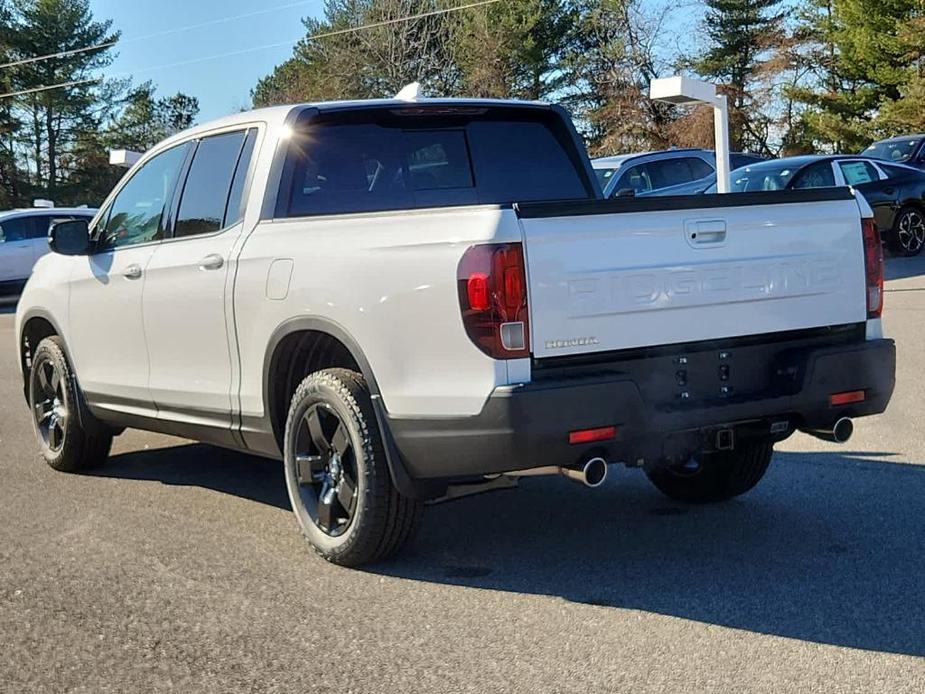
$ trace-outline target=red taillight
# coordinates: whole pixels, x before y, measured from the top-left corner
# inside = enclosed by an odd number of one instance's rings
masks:
[[[862,225],[865,261],[867,308],[868,318],[877,318],[881,316],[883,307],[884,273],[884,262],[882,245],[879,231],[873,219],[862,219]]]
[[[522,245],[518,243],[472,246],[464,254],[458,269],[459,297],[464,325],[470,338],[483,352],[496,359],[528,357],[530,352],[526,277]]]
[[[609,426],[598,428],[573,431],[569,433],[569,443],[573,445],[611,440],[616,437],[617,430],[615,426]]]

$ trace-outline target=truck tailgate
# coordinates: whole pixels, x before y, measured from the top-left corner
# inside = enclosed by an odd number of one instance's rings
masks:
[[[534,357],[541,358],[751,335],[861,322],[866,319],[866,292],[860,210],[849,189],[845,188],[759,193],[519,205],[517,211],[525,244]]]

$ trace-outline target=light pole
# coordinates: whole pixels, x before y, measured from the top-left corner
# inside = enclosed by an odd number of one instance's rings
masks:
[[[650,99],[679,105],[702,103],[710,105],[714,111],[714,127],[717,185],[717,193],[728,193],[730,189],[730,176],[728,108],[726,95],[717,94],[715,84],[678,76],[665,78],[655,79],[650,84]]]

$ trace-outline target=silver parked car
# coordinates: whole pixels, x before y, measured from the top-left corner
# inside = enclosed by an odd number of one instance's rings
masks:
[[[649,194],[662,189],[708,178],[715,173],[715,155],[713,151],[700,149],[673,149],[663,151],[605,157],[592,160],[592,165],[605,198],[621,195],[636,195]],[[740,153],[732,153],[730,157],[732,169],[762,161],[763,157]],[[706,188],[711,183],[708,179],[702,187]]]
[[[48,235],[51,224],[58,221],[80,219],[90,220],[97,210],[88,208],[51,208],[38,207],[0,212],[0,297],[14,296],[20,293],[31,273],[33,266],[39,257],[49,252]]]

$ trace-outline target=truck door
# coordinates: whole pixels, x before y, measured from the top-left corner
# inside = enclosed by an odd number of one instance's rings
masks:
[[[208,440],[208,431],[214,432],[213,442],[222,443],[231,440],[232,408],[232,365],[229,326],[233,321],[225,302],[233,279],[233,248],[242,230],[243,193],[257,134],[257,129],[240,129],[199,139],[186,178],[181,183],[174,205],[172,233],[158,248],[148,267],[143,299],[144,326],[150,360],[149,388],[160,418],[206,427],[206,435],[196,432],[199,439]]]

